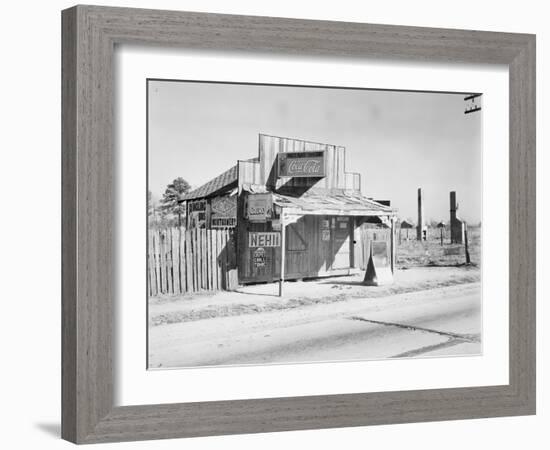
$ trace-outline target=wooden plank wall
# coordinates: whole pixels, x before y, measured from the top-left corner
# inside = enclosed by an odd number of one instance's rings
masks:
[[[257,185],[261,184],[260,169],[260,165],[258,161],[238,161],[238,182],[239,194],[242,190],[243,184],[252,184]]]
[[[300,187],[309,186],[321,189],[347,189],[360,191],[360,181],[359,174],[345,172],[345,165],[346,151],[345,147],[307,141],[261,134],[259,138],[259,162],[249,162],[256,166],[259,173],[255,172],[252,177],[242,179],[242,183],[247,183],[265,185],[277,189],[283,185],[287,187]],[[277,154],[281,152],[297,152],[322,151],[326,153],[326,176],[322,178],[303,178],[277,179],[276,166]],[[243,175],[251,175],[249,172]]]
[[[148,235],[147,275],[148,295],[172,294],[176,295],[185,293],[212,290],[234,290],[238,285],[235,243],[235,236],[233,230],[217,229],[198,229],[186,230],[182,228],[168,228],[164,229],[149,230]]]
[[[350,272],[351,248],[351,218],[348,218],[349,227],[347,236],[343,239],[336,239],[335,233],[336,229],[330,225],[330,239],[325,242],[322,238],[322,221],[337,221],[335,216],[326,216],[306,215],[286,226],[285,279],[294,279],[346,274]],[[265,223],[248,223],[240,229],[239,239],[241,243],[239,259],[240,263],[240,279],[241,283],[277,281],[280,277],[281,247],[265,248],[267,263],[265,268],[257,269],[253,268],[252,254],[254,249],[248,248],[248,233],[262,231],[273,231],[270,221]],[[338,268],[334,265],[337,258],[340,264]],[[348,264],[341,264],[344,260]],[[304,248],[300,244],[305,244]]]

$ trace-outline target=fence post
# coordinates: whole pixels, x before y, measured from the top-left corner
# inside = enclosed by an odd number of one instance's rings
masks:
[[[200,233],[200,239],[201,253],[200,257],[201,271],[201,290],[207,290],[208,288],[207,270],[206,265],[206,229],[199,229]]]
[[[186,276],[186,280],[187,290],[190,292],[194,292],[195,288],[194,287],[193,266],[192,261],[193,263],[192,248],[192,232],[186,229],[185,234],[185,248]]]
[[[181,294],[180,279],[180,270],[179,239],[179,227],[175,227],[170,229],[171,235],[171,244],[172,262],[173,284],[173,294]]]
[[[218,289],[222,289],[222,275],[221,266],[220,255],[223,250],[223,246],[221,244],[221,231],[217,229],[216,234],[216,276],[217,284],[216,288]]]
[[[180,285],[181,293],[183,294],[187,292],[186,270],[185,253],[185,228],[181,227],[179,229],[179,240],[178,244],[179,248],[179,256],[180,258],[179,263]]]
[[[202,290],[202,275],[201,256],[202,250],[201,239],[201,234],[200,229],[195,229],[194,240],[194,262],[196,269],[196,277],[197,275],[196,284],[197,293]]]
[[[213,245],[213,236],[214,230],[209,229],[207,232],[207,257],[208,279],[208,286],[209,290],[214,290],[215,277],[213,261],[213,255],[215,251],[215,247]]]

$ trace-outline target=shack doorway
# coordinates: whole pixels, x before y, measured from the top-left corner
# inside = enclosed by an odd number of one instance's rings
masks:
[[[351,225],[352,221],[351,217],[306,215],[286,225],[285,264],[285,279],[291,279],[309,277],[315,277],[330,274],[338,274],[347,273],[351,267]]]
[[[336,216],[331,218],[332,231],[331,236],[331,241],[332,253],[331,264],[329,270],[348,269],[351,267],[350,243],[350,236],[351,232],[350,225],[351,222],[349,217]]]

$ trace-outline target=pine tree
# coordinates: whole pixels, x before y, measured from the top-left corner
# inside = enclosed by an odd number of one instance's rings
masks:
[[[181,226],[182,222],[182,217],[185,216],[185,207],[179,200],[182,194],[189,192],[190,186],[188,182],[181,177],[178,177],[170,184],[167,187],[160,202],[161,204],[161,208],[165,213],[172,214],[178,218],[178,226]]]

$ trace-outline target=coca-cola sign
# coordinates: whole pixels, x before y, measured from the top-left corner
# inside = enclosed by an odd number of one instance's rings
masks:
[[[278,173],[279,177],[325,177],[325,157],[323,151],[316,151],[313,152],[278,153]]]

